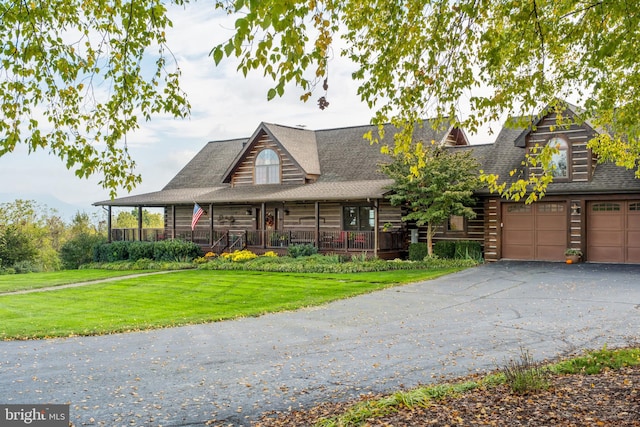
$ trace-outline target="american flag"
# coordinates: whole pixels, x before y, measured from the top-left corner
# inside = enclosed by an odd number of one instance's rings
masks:
[[[192,232],[195,228],[197,223],[200,218],[204,213],[204,210],[196,203],[195,203],[193,211],[192,222],[191,224]]]

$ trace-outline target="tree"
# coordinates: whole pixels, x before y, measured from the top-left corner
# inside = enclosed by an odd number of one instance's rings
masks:
[[[473,193],[479,186],[478,171],[479,166],[470,151],[449,151],[443,147],[432,144],[424,146],[420,143],[416,144],[415,152],[422,152],[421,161],[425,162],[425,167],[417,167],[417,157],[411,155],[408,159],[403,155],[396,155],[391,163],[382,166],[382,171],[394,181],[389,198],[392,205],[396,206],[401,205],[406,206],[408,213],[402,217],[402,221],[415,221],[417,226],[427,225],[427,240],[428,254],[433,255],[432,239],[436,231],[435,226],[444,223],[453,215],[472,218],[476,215],[471,206],[474,204]]]
[[[60,256],[62,263],[62,267],[65,269],[78,269],[82,264],[87,264],[93,261],[93,258],[95,247],[106,242],[106,237],[99,234],[84,231],[77,234],[62,245],[60,252]]]
[[[364,102],[376,110],[373,122],[379,125],[389,121],[405,129],[394,138],[395,153],[409,151],[414,122],[423,117],[437,117],[439,121],[450,120],[473,133],[482,123],[507,117],[520,118],[508,122],[514,126],[528,126],[535,115],[550,109],[562,112],[563,104],[558,99],[570,99],[585,107],[577,121],[589,120],[594,127],[607,130],[589,143],[601,161],[610,160],[635,171],[640,179],[640,64],[637,60],[637,47],[640,40],[640,2],[565,0],[407,0],[370,0],[348,1],[324,0],[218,0],[218,6],[237,17],[233,33],[228,40],[212,49],[213,58],[218,64],[226,55],[240,58],[239,68],[244,74],[258,69],[275,81],[268,98],[283,94],[287,84],[293,83],[302,89],[301,100],[308,100],[321,81],[324,92],[319,100],[320,107],[326,106],[330,59],[336,49],[355,63],[353,78],[360,82],[358,92]],[[534,177],[538,182],[519,180],[514,188],[498,185],[492,188],[510,196],[531,184],[544,188],[547,178]],[[562,116],[557,126],[566,126],[566,118]],[[468,114],[460,107],[465,104],[470,108]],[[548,146],[541,150],[549,158]]]
[[[596,128],[609,130],[589,143],[601,160],[612,160],[640,174],[640,125],[640,66],[635,52],[640,40],[640,2],[622,1],[548,0],[215,0],[216,7],[237,18],[227,40],[210,50],[216,64],[230,56],[240,58],[239,69],[244,74],[257,70],[275,81],[266,98],[281,96],[290,82],[300,88],[302,101],[310,100],[315,90],[320,91],[319,108],[328,107],[331,58],[339,54],[354,62],[361,100],[375,110],[373,124],[393,123],[405,129],[393,137],[395,153],[409,150],[413,127],[418,118],[437,117],[440,121],[451,120],[472,133],[487,121],[519,116],[513,125],[526,126],[543,108],[562,109],[556,99],[568,99],[585,107],[578,120],[589,120]],[[4,72],[0,82],[0,99],[3,117],[0,121],[0,155],[13,151],[20,142],[31,150],[50,149],[81,177],[101,173],[101,184],[115,195],[116,187],[130,189],[140,181],[126,147],[126,135],[155,113],[185,117],[190,107],[179,85],[180,71],[169,52],[164,30],[172,24],[162,0],[107,0],[103,1],[59,0],[54,4],[31,2],[4,2],[0,7],[0,58]],[[170,0],[182,6],[187,0]],[[373,141],[385,135],[380,135],[368,135]]]
[[[92,221],[89,215],[85,212],[77,211],[72,218],[71,222],[68,229],[70,238],[85,234],[88,235],[92,235],[99,234],[95,224]]]
[[[12,259],[14,263],[20,261],[36,263],[37,270],[55,270],[59,268],[60,264],[57,252],[64,239],[64,223],[56,211],[38,203],[36,201],[16,199],[13,203],[0,203],[0,225],[6,225],[5,233],[9,230],[14,243],[6,244],[5,260]]]
[[[12,267],[19,262],[31,262],[35,261],[38,252],[36,248],[35,243],[28,235],[28,234],[15,225],[11,224],[12,225],[0,226],[0,268],[8,268]]]
[[[139,127],[140,118],[149,119],[154,113],[167,113],[182,118],[188,113],[189,105],[179,87],[180,70],[168,61],[165,30],[171,23],[162,0],[109,0],[103,1],[60,0],[53,2],[1,2],[0,7],[0,60],[3,72],[0,81],[0,156],[13,151],[18,143],[27,145],[30,152],[39,149],[47,149],[62,159],[68,168],[74,168],[78,177],[101,174],[101,185],[115,195],[116,188],[132,189],[141,179],[133,171],[135,163],[127,151],[126,134]],[[152,61],[145,60],[145,52],[152,57]],[[182,0],[172,0],[176,4],[182,4]],[[155,54],[147,53],[154,48]]]
[[[116,216],[113,227],[116,228],[138,228],[138,209],[134,209],[130,211],[120,211]],[[152,213],[145,209],[142,209],[142,222],[143,228],[164,228],[164,216],[160,213]]]

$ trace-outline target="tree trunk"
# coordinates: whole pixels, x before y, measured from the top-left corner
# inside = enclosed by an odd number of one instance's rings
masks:
[[[432,227],[432,225],[430,221],[427,225],[427,243],[428,255],[430,258],[433,254],[432,239],[433,236]]]

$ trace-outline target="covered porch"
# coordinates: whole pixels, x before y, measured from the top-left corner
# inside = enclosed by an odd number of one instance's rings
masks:
[[[196,243],[202,247],[204,253],[211,251],[217,254],[236,250],[247,249],[259,254],[269,251],[285,254],[291,245],[312,244],[322,253],[364,254],[384,258],[394,258],[403,256],[406,249],[406,234],[402,226],[399,208],[392,208],[385,200],[362,200],[357,202],[341,203],[334,202],[292,203],[262,203],[258,205],[244,204],[240,205],[228,204],[222,205],[200,204],[204,212],[192,230],[193,205],[172,205],[164,207],[165,228],[144,228],[140,220],[137,228],[116,228],[108,221],[110,241],[156,241],[170,239],[179,239]],[[142,218],[142,209],[146,206],[137,206],[138,218]],[[113,215],[109,206],[109,219]]]

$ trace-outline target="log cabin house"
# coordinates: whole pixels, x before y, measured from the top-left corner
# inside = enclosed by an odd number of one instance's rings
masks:
[[[246,248],[258,253],[272,250],[283,254],[291,244],[314,244],[321,252],[363,254],[387,258],[401,257],[407,249],[407,226],[401,220],[401,208],[391,206],[385,196],[392,181],[379,171],[378,164],[390,161],[377,144],[371,144],[362,137],[368,131],[377,131],[374,125],[314,131],[262,122],[250,138],[209,142],[161,191],[99,202],[95,204],[109,207],[109,236],[111,240],[152,240],[172,238],[191,240],[201,245],[204,251],[223,252]],[[165,228],[160,230],[154,229],[119,229],[111,227],[111,207],[164,207]],[[452,127],[435,130],[427,121],[416,128],[414,139],[432,141],[449,146],[469,145],[465,133]],[[191,224],[195,203],[205,210],[193,230]],[[392,138],[394,127],[386,126],[386,138]]]
[[[196,241],[207,251],[219,252],[247,248],[259,253],[269,250],[284,252],[290,244],[311,243],[322,252],[343,253],[364,253],[385,258],[404,256],[410,241],[426,241],[426,229],[401,222],[402,208],[391,206],[385,196],[390,180],[379,171],[378,164],[389,161],[376,145],[369,144],[362,136],[374,126],[364,126],[314,131],[262,123],[250,138],[209,142],[161,191],[99,202],[97,206],[164,207],[166,225],[162,230],[132,229],[112,229],[109,221],[110,239],[115,240],[147,240],[178,238]],[[557,127],[555,113],[546,113],[534,119],[528,129],[503,127],[493,144],[470,145],[464,131],[451,127],[434,131],[427,120],[415,132],[414,139],[444,144],[454,150],[472,150],[484,170],[508,180],[512,169],[524,174],[540,172],[523,169],[522,162],[535,145],[554,144],[560,150],[554,155],[555,177],[542,200],[531,205],[505,200],[485,189],[477,191],[476,218],[469,220],[456,216],[440,226],[434,240],[478,240],[482,245],[486,262],[505,259],[563,261],[566,248],[582,249],[585,261],[593,262],[640,263],[640,182],[631,171],[610,163],[599,163],[587,144],[600,130],[585,122],[567,127]],[[192,231],[191,221],[195,202],[206,211]],[[568,104],[564,116],[576,117],[577,108]],[[386,126],[386,139],[391,140],[394,128]]]

